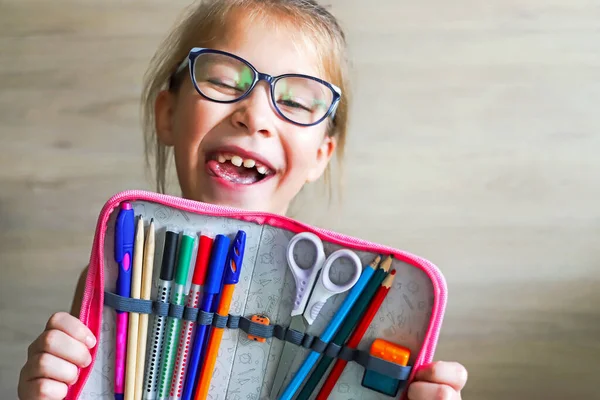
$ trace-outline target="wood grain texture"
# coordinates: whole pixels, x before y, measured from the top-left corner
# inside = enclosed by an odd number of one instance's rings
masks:
[[[587,0],[395,1],[335,1],[331,5],[347,30],[353,62],[355,100],[345,168],[346,184],[342,203],[329,209],[304,194],[295,207],[295,217],[350,234],[402,248],[427,258],[439,266],[449,282],[449,303],[436,358],[464,362],[471,376],[463,397],[467,399],[598,399],[596,373],[600,352],[599,200],[600,190],[600,2]],[[15,398],[18,373],[26,355],[26,346],[39,334],[52,311],[67,310],[79,271],[88,261],[97,215],[104,202],[117,191],[133,188],[153,189],[144,172],[138,100],[143,72],[158,42],[188,1],[128,0],[5,0],[0,3],[0,267],[0,398]]]

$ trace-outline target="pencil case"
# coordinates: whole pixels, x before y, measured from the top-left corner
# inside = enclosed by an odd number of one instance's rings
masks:
[[[224,327],[207,398],[241,400],[268,399],[284,347],[289,342],[299,348],[286,378],[286,386],[303,367],[308,356],[316,351],[318,358],[344,359],[347,363],[330,393],[329,399],[406,399],[406,388],[420,366],[432,361],[442,324],[447,298],[446,282],[438,268],[427,260],[411,253],[307,225],[286,217],[262,212],[254,212],[212,205],[156,193],[135,190],[118,193],[106,202],[98,218],[79,318],[98,338],[97,345],[91,350],[92,364],[80,370],[78,381],[69,387],[67,399],[114,399],[116,310],[143,313],[187,320],[193,317],[194,324]],[[395,271],[393,283],[358,345],[354,349],[344,345],[334,346],[330,335],[324,341],[322,336],[353,290],[333,296],[327,301],[310,327],[310,335],[294,338],[290,323],[297,283],[288,265],[286,254],[290,241],[297,235],[304,232],[313,234],[321,240],[326,256],[344,248],[356,254],[365,268],[376,259],[392,256],[390,271]],[[200,234],[223,235],[233,239],[240,230],[246,234],[244,256],[239,280],[235,288],[228,315],[204,314],[183,307],[157,308],[160,269],[166,230],[171,227]],[[115,301],[118,266],[114,254],[115,220],[121,205],[130,202],[136,216],[142,217],[147,226],[151,219],[156,229],[151,301],[130,302],[124,306]],[[407,351],[405,367],[370,351],[377,339],[402,346]],[[370,386],[369,381],[383,383],[388,381],[397,383],[395,394],[385,393]],[[149,369],[152,347],[149,337],[145,367]],[[316,399],[326,374],[309,396]],[[189,291],[193,271],[189,271],[185,292]],[[190,261],[191,269],[197,258],[194,252]],[[269,325],[257,320],[268,317]],[[308,248],[305,257],[313,257]]]

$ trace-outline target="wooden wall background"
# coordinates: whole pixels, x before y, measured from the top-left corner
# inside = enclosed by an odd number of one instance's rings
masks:
[[[377,1],[335,0],[332,6],[346,28],[354,61],[356,91],[343,203],[330,213],[321,206],[316,214],[306,211],[321,204],[306,195],[298,205],[298,218],[357,236],[403,248],[434,261],[446,275],[450,291],[449,306],[436,358],[463,361],[470,373],[465,399],[599,399],[597,374],[600,357],[600,111],[600,2],[595,0]],[[18,372],[24,361],[28,344],[38,335],[52,311],[68,309],[78,273],[87,262],[97,215],[104,202],[115,192],[131,188],[153,188],[144,174],[138,108],[142,72],[158,42],[187,1],[131,0],[1,0],[0,13],[0,398],[15,398]]]

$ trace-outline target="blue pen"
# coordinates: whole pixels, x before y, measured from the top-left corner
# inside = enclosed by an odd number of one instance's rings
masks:
[[[368,283],[375,271],[374,267],[369,264],[364,269],[358,281],[353,288],[349,291],[347,296],[342,304],[322,334],[321,339],[325,342],[331,341],[336,332],[339,328],[350,311],[356,301]],[[300,387],[302,383],[320,357],[320,353],[312,350],[278,400],[291,400]]]
[[[239,281],[242,267],[244,254],[246,235],[245,231],[239,230],[230,249],[223,276],[223,286],[221,292],[221,298],[218,302],[217,313],[221,316],[228,316],[236,285]],[[202,400],[207,399],[213,373],[224,330],[224,328],[216,326],[211,330],[204,354],[201,371],[196,387],[195,400]]]
[[[116,284],[116,294],[125,297],[130,297],[131,293],[131,268],[133,256],[135,229],[135,218],[134,211],[130,203],[124,202],[121,206],[115,225],[115,239],[114,248],[115,260],[118,264],[118,276]],[[114,395],[116,400],[123,400],[124,394],[125,367],[128,326],[128,313],[116,311],[116,333],[115,356]]]
[[[226,236],[222,235],[216,235],[211,252],[211,257],[207,272],[202,301],[199,309],[206,312],[215,312],[218,305],[217,298],[221,290],[222,280],[230,243],[230,239]],[[209,334],[210,325],[198,325],[195,332],[192,349],[190,355],[182,395],[182,400],[191,400],[193,396],[201,365],[203,354]]]

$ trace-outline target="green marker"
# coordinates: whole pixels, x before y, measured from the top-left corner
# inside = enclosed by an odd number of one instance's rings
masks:
[[[175,361],[177,346],[181,329],[181,320],[169,316],[167,319],[167,325],[165,333],[162,359],[161,363],[159,384],[158,391],[158,399],[164,399],[169,398],[169,394]],[[180,246],[178,261],[175,273],[175,283],[171,295],[170,303],[177,305],[184,305],[186,293],[184,293],[188,275],[195,239],[195,234],[191,232],[184,232]]]
[[[371,278],[342,325],[332,342],[340,346],[344,344],[358,324],[361,318],[366,311],[373,297],[381,285],[387,275],[392,263],[392,257],[390,256],[380,263],[380,266]],[[302,389],[296,400],[305,400],[309,398],[322,377],[326,376],[326,372],[330,365],[335,359],[324,355]]]

